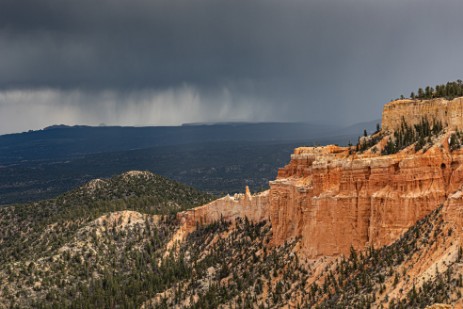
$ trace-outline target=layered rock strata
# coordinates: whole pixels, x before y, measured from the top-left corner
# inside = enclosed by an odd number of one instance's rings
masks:
[[[447,100],[443,98],[438,98],[430,100],[414,100],[410,99],[398,100],[393,101],[386,104],[383,109],[382,120],[382,128],[385,130],[396,130],[400,127],[403,118],[408,125],[413,125],[419,123],[422,119],[424,117],[431,121],[433,120],[440,121],[444,126],[454,130],[456,129],[461,130],[463,129],[463,98],[461,97],[451,100]]]
[[[384,107],[382,124],[385,132],[391,132],[399,127],[403,118],[409,125],[417,123],[424,117],[441,121],[447,128],[439,138],[434,138],[432,148],[415,152],[413,145],[393,155],[381,155],[379,151],[367,151],[362,154],[353,153],[346,147],[331,146],[319,147],[302,147],[295,149],[289,164],[278,171],[277,179],[270,182],[270,190],[256,196],[247,193],[233,197],[226,197],[178,215],[190,231],[197,223],[209,223],[221,218],[232,219],[245,216],[254,221],[270,219],[273,231],[273,245],[280,245],[291,238],[300,238],[302,251],[308,258],[348,254],[352,245],[356,249],[362,249],[368,246],[380,247],[392,243],[420,219],[442,204],[451,196],[450,209],[463,223],[462,198],[453,195],[463,183],[463,150],[450,151],[448,145],[450,130],[463,129],[463,104],[462,97],[451,101],[436,99],[427,101],[411,100],[401,100],[390,102]],[[384,145],[387,136],[377,147]]]
[[[195,229],[197,224],[208,224],[222,219],[228,221],[233,221],[238,217],[243,218],[247,217],[250,221],[257,222],[270,219],[268,209],[269,204],[268,199],[268,190],[252,196],[248,188],[246,187],[246,194],[235,194],[233,197],[228,195],[205,205],[188,210],[177,214],[177,218],[185,230],[190,231]]]
[[[378,247],[394,242],[409,227],[445,201],[448,195],[456,190],[463,180],[462,156],[461,152],[449,153],[447,145],[436,145],[425,152],[414,153],[412,149],[388,156],[366,154],[361,156],[349,155],[347,148],[332,146],[313,148],[297,148],[292,156],[291,161],[286,167],[279,170],[278,179],[270,183],[269,204],[275,244],[279,245],[289,238],[301,236],[303,250],[309,256],[348,254],[351,245],[360,250],[369,244]]]

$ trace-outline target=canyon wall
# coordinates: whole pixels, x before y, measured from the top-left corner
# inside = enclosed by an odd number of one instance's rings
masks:
[[[411,125],[419,123],[424,116],[430,120],[435,119],[440,121],[444,126],[448,126],[452,130],[456,129],[461,130],[463,129],[463,98],[459,97],[452,100],[447,100],[443,98],[439,98],[428,100],[414,100],[410,99],[398,100],[393,101],[386,104],[383,109],[382,120],[382,128],[385,130],[395,130],[400,127],[403,118],[407,124]]]
[[[290,164],[279,170],[277,179],[270,183],[270,217],[272,224],[275,244],[279,245],[289,238],[301,237],[303,251],[309,256],[348,254],[351,245],[360,250],[367,245],[378,247],[394,242],[409,227],[445,201],[449,193],[454,192],[463,181],[462,152],[458,151],[450,153],[446,145],[438,144],[424,153],[411,151],[386,156],[367,154],[358,156],[350,155],[347,148],[332,146],[313,148],[309,147],[297,148],[292,156]]]
[[[270,190],[254,196],[248,193],[225,198],[177,215],[190,231],[195,228],[196,222],[209,223],[222,217],[227,220],[245,216],[254,221],[271,219],[274,245],[280,245],[291,238],[301,238],[301,251],[309,258],[348,254],[351,246],[358,250],[370,246],[378,247],[392,243],[405,231],[420,219],[452,197],[448,203],[450,211],[463,222],[463,213],[458,206],[463,204],[463,195],[454,195],[463,183],[463,150],[450,151],[448,145],[449,129],[463,129],[463,104],[462,97],[451,101],[436,99],[426,101],[412,100],[399,100],[388,103],[384,108],[382,124],[384,130],[393,130],[400,126],[402,116],[408,124],[418,123],[423,117],[438,119],[448,128],[439,138],[435,138],[433,146],[425,151],[415,152],[413,145],[393,155],[381,155],[379,151],[352,154],[349,148],[331,145],[323,147],[300,147],[295,150],[288,165],[278,171],[277,179],[270,182]]]
[[[393,155],[383,155],[369,151],[362,154],[350,154],[348,148],[335,146],[317,147],[302,147],[295,150],[288,165],[279,170],[277,180],[270,182],[269,209],[274,234],[273,243],[278,245],[290,238],[301,237],[302,248],[308,257],[347,254],[351,245],[358,250],[368,245],[379,247],[393,242],[407,229],[431,211],[446,201],[447,197],[458,189],[463,180],[463,154],[462,150],[450,151],[447,144],[450,130],[463,129],[463,98],[457,98],[450,101],[443,99],[421,100],[397,100],[384,105],[382,124],[383,131],[392,131],[400,127],[403,118],[409,126],[420,122],[423,117],[439,120],[447,128],[429,150],[415,152],[412,146]]]

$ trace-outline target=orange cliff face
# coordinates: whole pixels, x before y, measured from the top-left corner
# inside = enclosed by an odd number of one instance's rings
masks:
[[[187,231],[191,231],[195,229],[197,224],[208,224],[222,219],[228,221],[232,221],[239,217],[242,218],[246,217],[253,222],[259,222],[264,220],[268,220],[268,190],[252,196],[247,186],[245,194],[236,194],[233,196],[226,196],[211,202],[205,205],[194,208],[177,214],[177,218],[181,224],[183,229]]]
[[[277,180],[270,183],[270,218],[273,226],[274,244],[279,245],[289,238],[301,237],[302,250],[309,256],[349,254],[351,244],[355,249],[362,249],[369,244],[378,247],[394,242],[409,227],[445,201],[449,193],[455,191],[463,180],[463,152],[449,153],[448,147],[435,145],[424,153],[410,150],[387,156],[367,154],[359,156],[355,155],[348,155],[348,149],[334,146],[296,149],[289,164],[279,171]]]
[[[394,155],[383,155],[369,151],[362,154],[350,154],[347,147],[330,146],[320,147],[300,147],[295,150],[288,165],[279,170],[277,180],[270,182],[270,190],[253,197],[248,193],[221,199],[178,215],[180,219],[189,230],[194,229],[196,222],[208,223],[221,218],[232,219],[245,216],[254,221],[270,219],[272,225],[274,245],[280,245],[292,238],[300,237],[302,253],[311,258],[319,256],[333,256],[349,253],[351,247],[362,249],[370,245],[378,247],[392,243],[405,231],[430,212],[445,202],[463,183],[463,150],[450,151],[447,143],[450,130],[463,128],[463,99],[448,100],[436,99],[427,101],[405,100],[389,102],[383,110],[383,127],[390,132],[400,125],[402,115],[406,122],[417,123],[423,117],[438,119],[447,126],[446,132],[425,152],[421,151],[415,152],[413,145]]]
[[[447,100],[442,98],[438,98],[429,100],[416,100],[408,99],[391,101],[384,106],[382,118],[382,128],[385,130],[395,130],[399,128],[402,122],[402,118],[409,125],[413,125],[419,123],[423,117],[439,121],[446,127],[453,129],[463,130],[463,99],[462,97],[451,100]]]

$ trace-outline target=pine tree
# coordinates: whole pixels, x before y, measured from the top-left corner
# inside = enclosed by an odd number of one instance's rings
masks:
[[[418,98],[420,98],[420,99],[424,97],[424,92],[422,88],[419,88],[418,91]]]

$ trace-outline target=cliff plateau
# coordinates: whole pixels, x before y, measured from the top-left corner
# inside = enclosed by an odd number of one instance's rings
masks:
[[[400,126],[403,118],[407,124],[412,125],[417,124],[424,117],[430,119],[434,119],[443,123],[447,128],[463,130],[463,98],[459,97],[451,100],[447,100],[444,98],[437,98],[429,100],[405,99],[392,101],[386,104],[383,109],[382,120],[382,130],[397,130]]]
[[[383,111],[382,131],[374,134],[380,137],[378,143],[363,152],[353,151],[353,147],[342,147],[331,145],[323,147],[300,147],[295,150],[288,165],[279,170],[276,180],[270,182],[270,190],[252,197],[249,193],[232,198],[226,197],[199,208],[177,215],[191,230],[197,222],[210,222],[221,217],[232,219],[245,216],[254,221],[268,218],[273,227],[272,245],[281,245],[289,240],[300,238],[301,244],[300,252],[309,257],[348,255],[351,245],[357,250],[372,246],[376,248],[390,244],[399,238],[407,229],[446,201],[447,197],[458,189],[463,179],[463,151],[449,149],[449,135],[463,126],[463,101],[461,97],[450,101],[442,99],[424,100],[398,100],[386,104]],[[441,121],[446,127],[423,149],[416,152],[412,145],[392,155],[382,155],[381,151],[394,131],[398,129],[402,121],[416,125],[423,117],[431,121]]]

